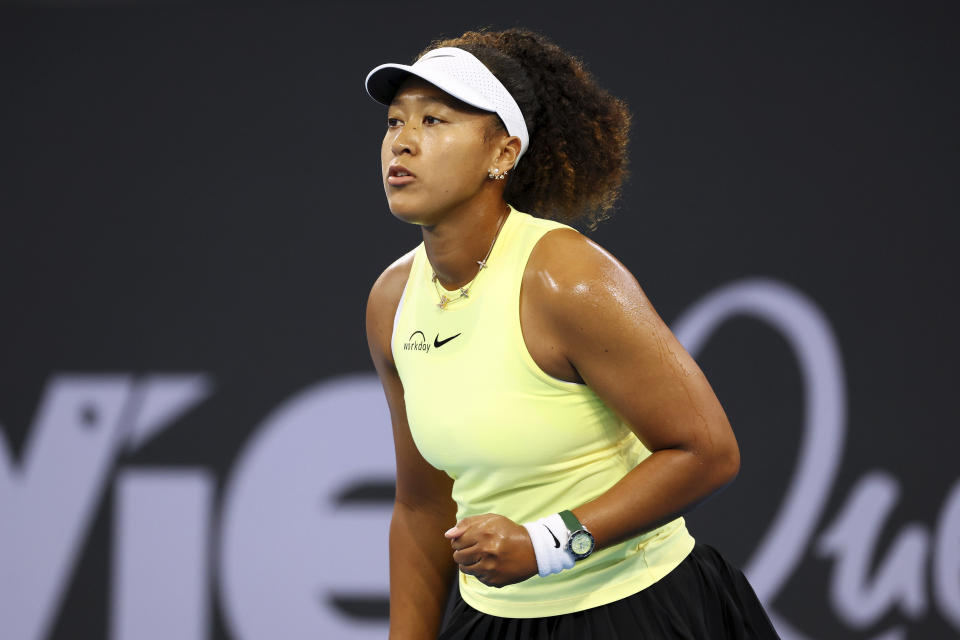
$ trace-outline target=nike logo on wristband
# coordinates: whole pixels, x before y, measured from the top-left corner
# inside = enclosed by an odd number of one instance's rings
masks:
[[[557,538],[549,528],[544,524],[543,526],[545,527],[552,537],[555,543],[555,548],[559,548],[560,546],[559,540]]]

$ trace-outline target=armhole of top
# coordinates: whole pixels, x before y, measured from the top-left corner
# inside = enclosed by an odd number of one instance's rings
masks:
[[[394,357],[394,361],[396,361],[396,356],[393,352],[396,333],[398,326],[406,295],[408,289],[416,269],[419,255],[419,251],[413,255],[411,262],[411,267],[406,280],[394,315],[390,339],[390,345],[391,353]]]
[[[531,256],[536,247],[543,238],[550,232],[569,227],[563,226],[546,230],[533,244],[523,262],[516,291],[514,316],[515,320],[515,331],[520,348],[521,358],[535,378],[564,391],[582,391],[590,389],[585,383],[567,381],[554,377],[547,373],[538,365],[529,351],[523,334],[521,313],[520,312],[523,281],[527,266]]]
[[[391,334],[391,350],[392,350],[396,332],[404,302],[407,287],[406,283],[401,294],[394,317]]]

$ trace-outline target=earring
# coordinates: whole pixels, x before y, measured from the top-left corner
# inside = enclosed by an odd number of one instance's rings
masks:
[[[502,180],[506,178],[508,172],[504,171],[502,174],[498,168],[493,168],[488,171],[488,179],[495,180]]]

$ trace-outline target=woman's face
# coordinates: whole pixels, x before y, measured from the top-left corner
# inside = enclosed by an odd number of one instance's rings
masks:
[[[496,116],[466,105],[434,86],[412,75],[401,86],[388,109],[388,124],[381,151],[382,178],[391,213],[403,220],[429,226],[441,219],[444,213],[470,200],[480,192],[487,180],[487,173],[499,155],[497,139],[503,136],[493,135]]]

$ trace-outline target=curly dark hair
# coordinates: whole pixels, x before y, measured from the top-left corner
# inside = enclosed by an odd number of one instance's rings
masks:
[[[504,197],[518,209],[543,217],[571,223],[584,219],[590,229],[608,217],[627,174],[627,145],[631,117],[626,104],[600,87],[581,62],[541,35],[524,29],[513,28],[502,31],[469,31],[457,38],[435,41],[417,57],[437,47],[457,47],[472,53],[497,77],[514,98],[522,111],[530,136],[529,148],[508,179]]]

